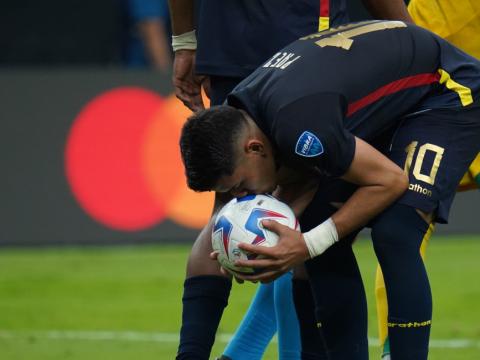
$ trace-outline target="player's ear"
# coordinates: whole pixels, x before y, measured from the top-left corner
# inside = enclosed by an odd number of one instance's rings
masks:
[[[247,153],[253,154],[264,155],[265,151],[264,145],[261,141],[254,139],[250,139],[252,140],[249,140],[246,147]]]

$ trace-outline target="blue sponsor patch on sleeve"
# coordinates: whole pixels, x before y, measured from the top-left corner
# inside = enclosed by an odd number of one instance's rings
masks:
[[[295,153],[301,156],[308,157],[314,157],[322,154],[324,151],[323,145],[316,135],[308,131],[304,131],[300,136],[296,144]]]

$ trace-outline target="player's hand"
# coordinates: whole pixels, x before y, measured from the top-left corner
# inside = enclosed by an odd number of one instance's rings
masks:
[[[236,266],[259,268],[264,269],[261,273],[253,275],[248,275],[238,274],[239,279],[250,281],[259,281],[263,283],[270,282],[276,279],[296,265],[309,259],[309,253],[301,232],[292,229],[273,220],[263,220],[262,224],[265,228],[274,232],[280,237],[277,245],[272,247],[267,247],[259,245],[252,245],[244,243],[239,244],[240,248],[245,251],[261,255],[266,258],[254,260],[239,260],[235,262]]]
[[[242,284],[244,283],[244,280],[237,277],[237,273],[233,272],[234,271],[229,271],[222,266],[220,266],[220,270],[223,275],[227,277],[229,277],[233,276],[235,279],[237,283]],[[218,259],[219,252],[217,251],[212,251],[209,256],[211,260],[217,261]]]
[[[183,102],[184,105],[194,112],[200,110],[204,109],[204,105],[201,93],[202,83],[206,80],[206,76],[201,76],[195,75],[195,50],[176,50],[173,67],[173,79],[172,79],[175,91],[176,97]]]

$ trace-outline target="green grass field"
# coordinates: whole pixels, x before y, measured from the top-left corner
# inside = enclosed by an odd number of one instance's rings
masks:
[[[181,299],[185,262],[189,248],[185,246],[140,246],[132,247],[46,248],[36,249],[0,249],[0,359],[17,360],[70,359],[109,360],[136,359],[173,359],[176,351],[181,312]],[[430,360],[480,359],[480,237],[437,238],[432,239],[427,260],[434,297],[434,314]],[[231,334],[240,320],[255,289],[254,284],[236,285],[220,327],[212,355],[219,355],[225,345],[226,334]],[[370,315],[370,338],[375,339],[377,334],[373,295],[373,282],[375,270],[375,260],[369,241],[361,238],[355,246],[362,269],[368,295]],[[265,359],[277,359],[275,343],[268,348]],[[379,352],[376,346],[372,346],[370,359],[379,359]]]

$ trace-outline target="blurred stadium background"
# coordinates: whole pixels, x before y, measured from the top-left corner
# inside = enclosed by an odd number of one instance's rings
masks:
[[[173,359],[176,350],[181,312],[181,297],[185,264],[190,244],[208,217],[212,200],[211,194],[194,194],[186,188],[177,147],[179,129],[188,112],[173,96],[168,68],[130,63],[125,54],[131,34],[131,19],[122,1],[115,0],[49,1],[41,2],[30,0],[22,2],[4,1],[0,2],[0,161],[2,166],[0,220],[0,359]],[[449,226],[438,226],[427,256],[435,302],[431,359],[480,359],[480,270],[478,259],[480,252],[479,191],[458,194]],[[218,355],[241,318],[256,285],[235,285],[213,352]],[[374,257],[368,239],[362,237],[356,246],[369,296],[372,358],[377,358],[375,315],[373,299]],[[366,17],[356,0],[350,0],[353,20]],[[268,351],[266,359],[276,359],[274,343]]]

